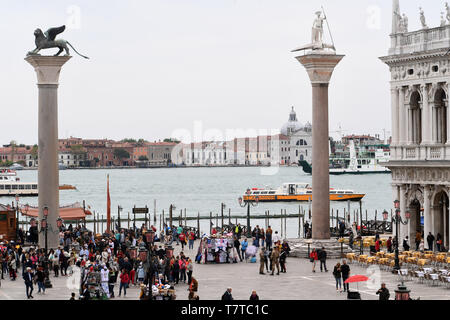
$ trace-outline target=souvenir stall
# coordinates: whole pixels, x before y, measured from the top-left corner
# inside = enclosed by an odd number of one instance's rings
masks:
[[[156,282],[152,287],[152,300],[160,300],[158,301],[167,300],[176,300],[176,295],[174,286],[172,286],[168,284],[165,285],[161,283]]]
[[[201,250],[202,256],[201,261],[206,264],[211,263],[229,263],[237,261],[238,255],[234,246],[233,236],[232,233],[223,235],[215,234],[208,236],[204,236],[201,243]]]

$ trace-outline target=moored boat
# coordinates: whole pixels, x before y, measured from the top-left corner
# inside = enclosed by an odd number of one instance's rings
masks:
[[[246,201],[273,202],[308,201],[312,200],[313,192],[311,186],[307,183],[284,183],[279,189],[265,188],[257,188],[247,189],[247,191],[244,195],[242,200]],[[330,188],[330,201],[359,201],[366,195],[361,193],[356,193],[352,190],[344,189],[338,189]]]

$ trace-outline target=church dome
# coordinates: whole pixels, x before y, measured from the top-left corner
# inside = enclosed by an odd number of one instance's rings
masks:
[[[282,126],[281,130],[281,134],[288,136],[295,132],[300,130],[303,129],[303,125],[299,122],[296,116],[296,112],[294,111],[294,107],[292,107],[292,109],[290,113],[288,122],[287,122]]]

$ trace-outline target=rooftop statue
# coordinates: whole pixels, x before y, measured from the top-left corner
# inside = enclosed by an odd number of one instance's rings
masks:
[[[446,25],[447,23],[446,18],[444,16],[444,12],[441,12],[441,22],[440,26],[442,27]]]
[[[428,29],[428,26],[426,24],[426,20],[425,18],[423,9],[420,7],[419,6],[420,19],[422,26],[423,29]]]
[[[67,41],[62,39],[55,40],[56,36],[61,33],[65,30],[65,24],[64,26],[49,29],[44,33],[39,28],[34,31],[36,48],[33,50],[27,53],[27,56],[36,55],[40,55],[38,52],[43,49],[56,48],[60,50],[53,56],[59,56],[59,54],[65,50],[66,54],[64,55],[69,56],[70,54],[68,46],[70,46],[77,54],[86,59],[90,59],[88,57],[81,54]]]
[[[322,11],[318,11],[315,13],[316,17],[313,23],[312,30],[311,43],[309,44],[293,50],[291,51],[293,52],[310,49],[313,50],[323,50],[327,48],[335,51],[335,49],[334,45],[326,44],[323,41],[323,20],[327,20],[326,16],[322,17]]]
[[[398,18],[398,31],[399,33],[403,33],[408,32],[408,19],[406,15],[404,13],[403,16],[399,13],[395,11],[394,13]]]
[[[448,2],[445,3],[446,14],[446,18],[449,23],[450,21],[450,8],[448,4]]]

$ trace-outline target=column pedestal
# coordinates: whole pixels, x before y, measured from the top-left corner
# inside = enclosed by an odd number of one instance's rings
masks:
[[[48,249],[59,247],[58,238],[59,233],[57,225],[57,220],[59,216],[59,179],[58,156],[58,112],[57,93],[61,68],[71,57],[69,56],[37,56],[28,56],[25,60],[33,66],[37,75],[39,93],[38,104],[38,194],[39,221],[44,218],[43,211],[43,207],[48,207],[47,226],[48,224],[47,243]],[[43,249],[46,245],[44,232],[39,232],[39,246]]]
[[[306,69],[312,85],[313,117],[312,122],[312,191],[312,238],[315,240],[323,240],[330,239],[330,212],[329,189],[329,131],[328,108],[328,87],[334,69],[344,56],[317,50],[296,58]]]

